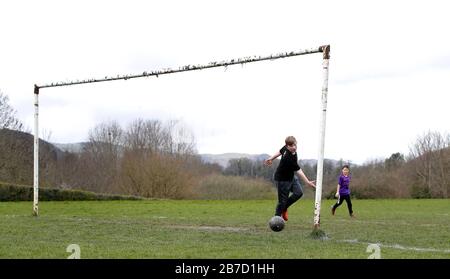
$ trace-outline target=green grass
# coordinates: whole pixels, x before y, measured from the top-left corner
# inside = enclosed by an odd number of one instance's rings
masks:
[[[349,218],[345,203],[337,211],[336,217],[331,215],[329,210],[334,200],[323,200],[322,209],[321,228],[329,238],[325,240],[311,240],[313,200],[302,199],[288,210],[290,219],[282,232],[276,233],[269,230],[267,223],[274,210],[275,200],[227,201],[176,201],[172,200],[40,202],[40,217],[31,216],[32,206],[31,202],[0,202],[0,258],[66,258],[71,254],[65,251],[69,244],[79,244],[82,258],[249,258],[253,259],[272,258],[353,258],[365,259],[371,254],[365,251],[370,243],[380,243],[382,258],[450,258],[450,200],[353,200],[356,219]]]

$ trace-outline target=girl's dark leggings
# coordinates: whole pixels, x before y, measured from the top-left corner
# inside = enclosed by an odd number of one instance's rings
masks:
[[[333,207],[333,211],[334,210],[342,204],[344,200],[346,201],[349,213],[351,215],[353,214],[352,205],[350,195],[340,195],[337,202]]]

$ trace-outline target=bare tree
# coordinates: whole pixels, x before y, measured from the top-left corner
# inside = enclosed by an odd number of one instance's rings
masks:
[[[229,160],[227,168],[224,170],[224,174],[228,175],[243,176],[247,176],[251,177],[256,176],[255,171],[255,166],[254,168],[255,163],[250,159],[243,157],[244,158],[231,159]]]
[[[179,198],[183,196],[191,185],[194,175],[190,161],[195,161],[194,155],[195,151],[195,139],[179,121],[171,121],[164,123],[158,120],[146,120],[138,119],[130,124],[125,132],[124,143],[125,150],[122,162],[121,173],[122,183],[121,188],[129,194],[151,197]]]
[[[149,120],[137,119],[130,124],[125,134],[125,142],[126,146],[134,150],[138,149],[139,150],[152,153],[162,153],[176,155],[191,155],[196,153],[195,146],[196,146],[195,139],[191,132],[179,121],[174,120],[164,123],[158,120]]]
[[[41,138],[46,141],[49,142],[51,142],[52,135],[52,131],[49,129],[45,129],[45,128],[41,130]]]
[[[16,116],[16,112],[9,104],[9,97],[0,91],[0,129],[6,128],[8,129],[22,131],[24,130],[24,126],[21,122]]]
[[[448,197],[450,185],[450,137],[442,135],[438,132],[432,132],[430,131],[419,137],[415,143],[410,148],[410,153],[411,157],[414,161],[415,173],[419,181],[417,182],[430,193],[432,197]]]
[[[157,152],[162,151],[165,134],[164,128],[162,122],[158,120],[149,120],[137,119],[130,124],[127,129],[125,133],[125,144],[127,148],[134,150],[139,150],[142,152],[156,153]]]
[[[89,132],[89,142],[85,145],[81,154],[65,156],[64,164],[68,169],[64,171],[68,178],[63,184],[97,192],[118,193],[163,198],[181,198],[189,196],[195,180],[200,173],[215,171],[211,166],[203,166],[200,159],[195,155],[195,140],[191,133],[178,121],[162,122],[158,120],[149,120],[137,119],[128,125],[124,131],[117,122],[101,123]]]
[[[119,158],[123,143],[123,135],[124,133],[120,125],[116,121],[112,121],[99,124],[93,129],[89,133],[89,143],[87,147],[91,151],[98,156],[104,155],[106,154],[114,159],[116,162]]]
[[[137,195],[156,198],[182,198],[188,195],[193,183],[194,175],[190,172],[185,170],[185,164],[173,156],[158,154],[147,154],[139,152],[127,151],[124,155],[121,171],[121,188],[126,194]]]
[[[182,122],[178,120],[172,120],[167,123],[166,128],[165,136],[166,142],[167,147],[166,148],[170,154],[185,155],[191,155],[196,153],[196,145],[195,138],[188,128],[184,126]]]
[[[80,159],[83,163],[82,174],[84,176],[83,180],[87,183],[83,187],[89,190],[98,192],[111,193],[115,192],[118,187],[118,178],[121,156],[123,152],[123,130],[117,122],[112,121],[99,124],[89,132],[89,141],[84,147]]]

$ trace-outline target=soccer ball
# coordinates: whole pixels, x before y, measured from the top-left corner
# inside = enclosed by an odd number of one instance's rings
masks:
[[[275,216],[271,218],[269,222],[269,226],[273,231],[278,232],[283,230],[285,225],[285,222],[283,218],[279,216]]]

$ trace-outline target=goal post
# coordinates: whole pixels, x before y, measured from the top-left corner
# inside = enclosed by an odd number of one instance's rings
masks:
[[[38,196],[39,190],[39,127],[38,129],[39,121],[39,88],[36,84],[34,87],[34,158],[33,181],[33,215],[38,217],[38,200],[39,194]]]
[[[330,52],[330,46],[323,46],[323,80],[321,100],[321,107],[319,129],[319,142],[318,159],[317,166],[316,187],[315,198],[314,221],[314,229],[318,230],[320,226],[320,215],[322,194],[323,174],[324,149],[325,141],[326,116],[327,108],[328,84],[328,80]]]
[[[320,115],[319,142],[319,147],[317,167],[316,190],[315,197],[314,220],[314,228],[318,228],[320,224],[320,212],[322,192],[323,169],[325,134],[326,117],[328,86],[328,73],[330,45],[324,45],[319,47],[290,52],[286,52],[265,56],[256,56],[246,57],[216,62],[212,62],[202,65],[187,65],[173,69],[168,68],[149,72],[144,71],[144,73],[128,75],[118,75],[115,77],[109,77],[51,83],[40,85],[34,84],[34,161],[33,184],[33,215],[38,217],[39,187],[39,96],[41,89],[55,87],[69,86],[83,84],[132,79],[136,78],[156,76],[175,73],[213,68],[241,64],[284,58],[295,56],[317,53],[323,53],[323,82],[321,99],[322,103]]]

